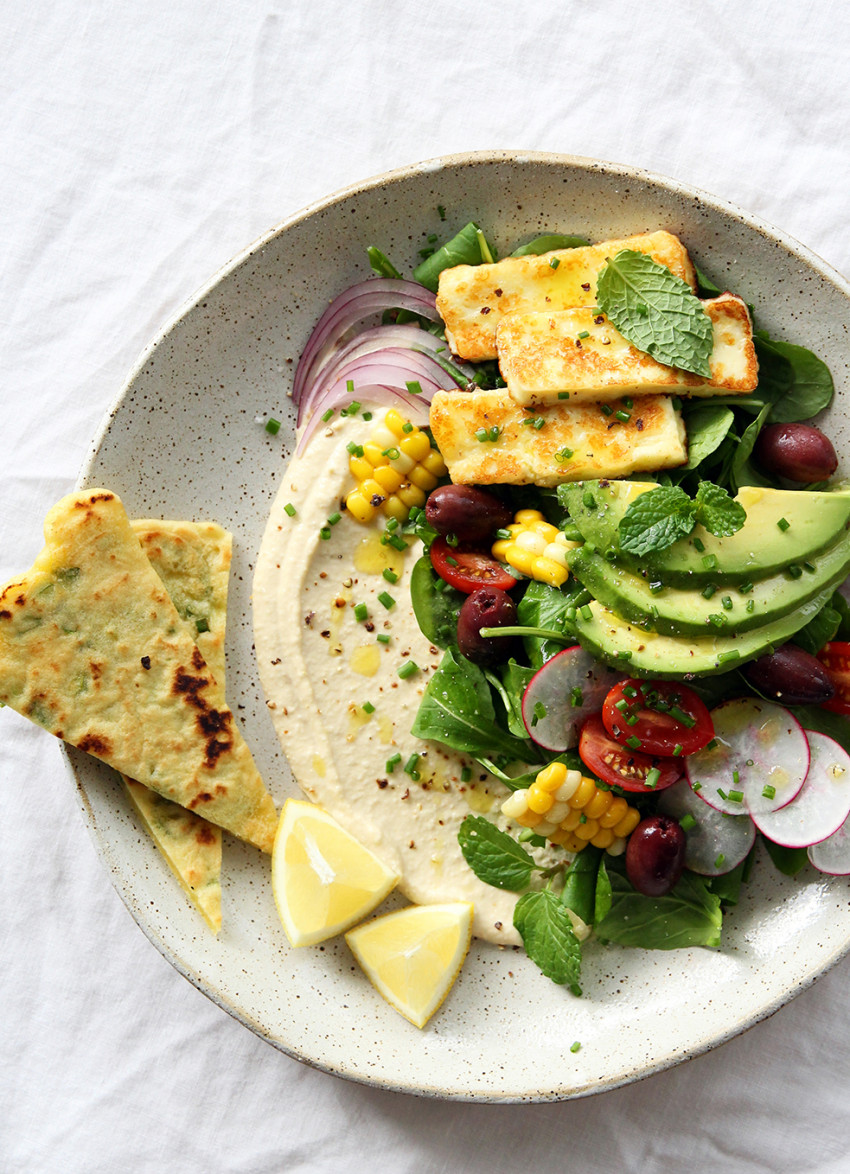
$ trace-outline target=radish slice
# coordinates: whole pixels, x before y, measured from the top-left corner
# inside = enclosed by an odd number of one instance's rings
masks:
[[[728,815],[740,815],[747,811],[753,816],[777,810],[792,801],[802,788],[809,766],[809,742],[800,724],[786,708],[753,697],[725,701],[711,712],[715,735],[713,749],[705,748],[689,756],[685,762],[687,776],[691,786],[709,806]]]
[[[808,857],[813,866],[826,874],[839,876],[850,875],[850,816],[837,831],[822,841],[808,847]]]
[[[803,787],[794,800],[777,811],[754,814],[755,823],[768,839],[783,846],[794,848],[817,844],[831,836],[839,829],[850,814],[850,755],[834,740],[819,732],[807,731],[811,752],[811,763]]]
[[[577,744],[581,727],[588,715],[599,711],[610,689],[625,676],[604,667],[580,646],[575,645],[558,652],[538,670],[525,689],[522,702],[522,717],[530,738],[539,745],[552,751],[562,751]],[[580,701],[577,693],[573,696],[573,690],[580,690]]]
[[[681,821],[690,815],[695,822],[686,831],[685,867],[707,877],[721,875],[733,870],[747,855],[755,842],[756,826],[748,814],[726,815],[703,803],[684,780],[664,791],[659,800],[659,810]]]

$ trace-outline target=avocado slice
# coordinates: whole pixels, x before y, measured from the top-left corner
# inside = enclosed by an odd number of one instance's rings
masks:
[[[652,591],[649,579],[618,561],[612,562],[584,546],[572,551],[568,559],[570,570],[582,585],[607,608],[635,626],[667,635],[703,636],[709,633],[720,635],[747,631],[783,617],[826,589],[837,587],[850,572],[850,541],[843,537],[816,556],[812,570],[803,569],[797,578],[786,571],[755,581],[747,593],[740,590],[743,580],[733,587],[706,586],[705,591],[715,590],[708,599],[697,586],[681,588],[665,586]]]
[[[618,523],[636,496],[656,486],[647,482],[598,481],[581,482],[559,487],[559,498],[586,541],[602,552],[609,551],[631,567],[668,586],[701,588],[710,583],[724,585],[771,576],[793,564],[801,565],[838,540],[850,526],[850,489],[844,486],[832,491],[801,491],[743,486],[735,499],[744,507],[748,517],[742,529],[730,536],[719,539],[697,524],[691,534],[666,548],[638,559],[619,550],[617,535]]]
[[[832,588],[828,588],[785,616],[739,635],[677,636],[648,632],[620,618],[596,600],[580,610],[575,619],[576,634],[581,645],[600,660],[635,676],[668,679],[727,672],[785,642],[812,619],[831,597]]]

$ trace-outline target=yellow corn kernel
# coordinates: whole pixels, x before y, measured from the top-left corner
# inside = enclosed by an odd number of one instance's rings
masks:
[[[566,559],[566,547],[559,543],[555,542],[549,542],[543,552],[543,557],[551,560],[566,568],[567,564]]]
[[[601,816],[609,809],[611,800],[610,793],[597,789],[596,793],[585,806],[583,810],[589,819],[597,819]]]
[[[359,522],[366,522],[371,521],[375,514],[375,508],[371,503],[363,494],[359,488],[349,493],[346,498],[346,508],[351,515]]]
[[[517,819],[523,815],[527,809],[527,796],[525,790],[518,790],[511,793],[501,806],[501,812],[509,818]]]
[[[549,792],[555,792],[566,782],[568,773],[566,765],[560,762],[553,762],[539,772],[535,780],[535,786]]]
[[[403,475],[389,465],[385,465],[374,469],[374,478],[388,495],[394,494],[405,483]]]
[[[421,461],[431,450],[429,436],[417,429],[401,438],[398,446],[402,452],[416,462]]]
[[[395,494],[391,494],[384,503],[382,508],[385,514],[396,519],[401,522],[407,521],[409,513],[409,507]]]
[[[616,838],[611,830],[600,828],[595,835],[591,838],[590,842],[596,847],[604,850],[609,848]]]
[[[585,806],[595,795],[597,791],[596,785],[592,779],[583,775],[581,781],[574,795],[569,801],[569,806],[575,810],[582,810]]]
[[[598,817],[602,828],[612,828],[621,821],[629,809],[628,803],[624,798],[617,796],[611,796],[611,802],[606,812],[602,815]]]
[[[562,828],[548,837],[551,842],[563,847],[568,851],[574,852],[578,852],[586,846],[586,842],[578,839],[573,832]]]
[[[382,504],[386,499],[386,494],[383,488],[377,481],[370,477],[362,481],[360,485],[360,491],[376,508]]]
[[[420,463],[429,473],[438,478],[442,477],[446,475],[447,469],[445,462],[441,454],[433,448]]]
[[[574,830],[576,837],[582,840],[589,842],[600,830],[598,822],[594,820],[588,819],[584,823],[580,823]]]
[[[620,856],[625,850],[627,842],[625,838],[617,837],[611,845],[606,850],[611,856]]]
[[[534,828],[542,822],[543,818],[541,814],[526,809],[526,811],[523,815],[516,817],[518,823],[526,827]]]
[[[417,486],[407,483],[397,491],[397,495],[401,500],[409,509],[414,506],[421,507],[425,501],[425,493]]]
[[[374,470],[373,465],[363,457],[351,456],[349,460],[349,470],[358,482],[362,482],[373,477]]]
[[[492,545],[491,552],[493,557],[500,561],[507,561],[507,553],[513,544],[511,539],[499,539]]]
[[[367,442],[362,446],[363,450],[364,458],[375,468],[387,465],[389,462],[389,457],[385,455],[382,449],[377,443],[371,442]]]
[[[515,521],[519,526],[524,528],[532,524],[537,521],[545,521],[543,515],[540,511],[532,509],[521,509],[515,516]]]
[[[530,530],[544,540],[545,544],[554,543],[559,531],[555,526],[545,521],[541,521],[533,524]]]
[[[554,801],[551,793],[547,790],[539,786],[536,781],[528,789],[528,795],[527,800],[529,809],[542,815],[548,812],[553,805]]]
[[[611,829],[617,837],[625,838],[632,832],[640,821],[640,814],[635,808],[629,808],[627,813],[620,822]]]
[[[525,529],[515,537],[515,545],[522,550],[538,556],[542,555],[546,545],[545,539],[540,535],[530,529]]]
[[[390,408],[387,412],[384,418],[384,424],[393,434],[397,438],[404,436],[404,426],[406,422],[395,408]]]
[[[580,823],[582,814],[580,810],[571,810],[567,816],[561,821],[561,828],[572,832]]]
[[[545,582],[557,587],[561,586],[568,577],[568,571],[566,567],[550,558],[538,557],[535,561],[533,569],[533,576],[536,580]]]
[[[429,493],[437,484],[437,477],[430,473],[420,464],[411,469],[408,475],[410,482]]]
[[[506,559],[513,568],[530,577],[533,577],[533,569],[538,557],[530,552],[524,551],[515,544],[512,544]]]

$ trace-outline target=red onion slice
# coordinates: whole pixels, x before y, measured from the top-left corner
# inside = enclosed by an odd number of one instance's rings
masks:
[[[371,384],[362,386],[351,391],[346,389],[340,391],[338,385],[322,394],[315,402],[313,412],[299,437],[296,449],[296,456],[300,456],[304,451],[315,431],[325,423],[321,418],[328,409],[342,407],[356,400],[362,403],[392,406],[404,411],[406,415],[413,423],[426,424],[428,419],[428,408],[425,399],[394,387]]]
[[[353,285],[338,296],[320,317],[307,343],[299,361],[292,390],[292,398],[297,403],[301,397],[304,386],[310,379],[313,371],[338,343],[341,336],[354,325],[372,314],[391,309],[406,309],[434,321],[439,321],[434,295],[418,283],[396,279],[373,278]]]
[[[403,326],[388,325],[371,328],[357,335],[329,353],[310,376],[310,382],[329,384],[339,366],[357,357],[391,347],[394,351],[407,350],[435,357],[434,361],[439,365],[437,355],[444,353],[448,359],[450,352],[445,341],[416,326]],[[454,362],[468,379],[472,378],[473,371],[460,362]],[[305,393],[303,385],[299,398],[303,399]],[[444,372],[445,379],[451,379],[448,373]]]

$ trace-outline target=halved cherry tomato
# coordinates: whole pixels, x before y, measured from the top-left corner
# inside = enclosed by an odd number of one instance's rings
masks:
[[[444,537],[438,537],[431,543],[430,556],[432,565],[437,574],[452,586],[468,595],[482,587],[492,587],[506,592],[516,585],[517,580],[496,560],[486,553],[464,544],[451,546]]]
[[[835,695],[828,701],[821,704],[824,709],[850,716],[850,643],[838,641],[826,644],[817,655],[818,660],[822,663],[835,687]]]
[[[710,712],[701,700],[690,688],[673,681],[652,681],[628,679],[616,684],[605,699],[602,711],[602,720],[609,735],[620,744],[638,749],[649,755],[670,756],[679,747],[679,756],[694,753],[705,746],[715,736]]]
[[[579,756],[591,772],[604,782],[634,792],[654,793],[670,786],[681,778],[683,771],[680,759],[655,757],[632,750],[619,744],[608,735],[600,715],[596,714],[587,719],[582,728],[578,750]],[[661,773],[652,788],[645,785],[649,772],[655,768]]]

